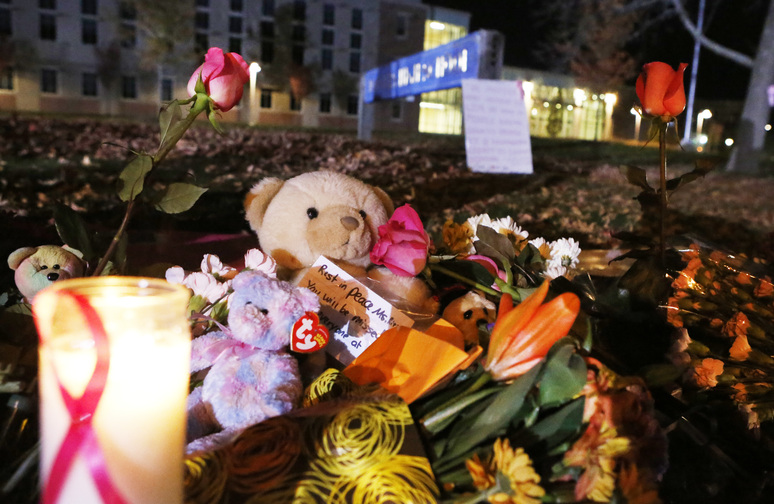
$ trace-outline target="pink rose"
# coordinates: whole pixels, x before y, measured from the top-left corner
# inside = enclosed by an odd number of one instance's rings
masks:
[[[370,253],[371,263],[385,266],[393,273],[400,276],[415,276],[424,269],[426,263],[430,240],[417,213],[407,203],[397,209],[387,223],[378,228],[379,239]]]
[[[244,85],[249,82],[248,65],[238,53],[225,53],[219,48],[214,47],[209,49],[205,57],[205,62],[194,72],[189,81],[187,88],[190,97],[195,94],[195,87],[200,73],[207,95],[211,97],[218,109],[224,112],[229,110],[241,100]]]

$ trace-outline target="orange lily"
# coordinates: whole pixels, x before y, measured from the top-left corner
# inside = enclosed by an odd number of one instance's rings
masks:
[[[580,299],[574,293],[563,293],[547,303],[543,304],[548,291],[548,284],[546,280],[536,291],[514,308],[510,308],[512,301],[507,293],[501,300],[498,316],[491,334],[489,348],[484,366],[494,379],[499,380],[511,379],[525,373],[547,355],[548,351],[555,342],[567,335],[576,318],[580,308]]]

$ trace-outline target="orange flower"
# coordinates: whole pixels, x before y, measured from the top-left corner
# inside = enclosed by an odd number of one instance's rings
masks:
[[[752,350],[747,338],[745,334],[739,334],[736,338],[729,351],[729,355],[731,360],[740,361],[744,361],[748,358],[750,353]]]
[[[706,358],[701,360],[693,370],[692,381],[698,386],[704,388],[710,388],[715,387],[718,383],[717,377],[722,374],[724,370],[724,363],[718,359],[710,358]]]
[[[511,298],[507,295],[503,296],[497,318],[491,335],[489,349],[485,363],[485,368],[497,380],[512,379],[526,372],[541,360],[555,342],[567,335],[580,309],[580,300],[574,293],[563,293],[548,303],[542,304],[548,291],[547,280],[531,295],[514,308],[510,308]]]
[[[686,99],[684,89],[683,74],[687,64],[682,62],[676,71],[672,69],[670,65],[660,62],[652,62],[644,65],[643,70],[636,82],[636,93],[646,114],[670,119],[683,111],[686,105]]]

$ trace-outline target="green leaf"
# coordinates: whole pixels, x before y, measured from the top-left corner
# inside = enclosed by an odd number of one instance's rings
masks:
[[[627,165],[623,165],[619,167],[620,172],[624,175],[629,183],[639,187],[648,192],[655,192],[655,190],[651,187],[647,181],[646,172],[641,168]]]
[[[550,447],[562,441],[575,432],[579,430],[582,424],[585,401],[585,397],[581,397],[567,404],[548,416],[539,421],[533,426],[518,433],[511,440],[513,445],[527,447],[539,442],[545,442]]]
[[[477,253],[499,261],[502,268],[506,268],[510,266],[515,258],[515,254],[513,245],[508,238],[504,235],[487,226],[479,225],[476,230],[476,234],[479,240],[474,243]]]
[[[159,114],[160,136],[160,145],[163,145],[167,138],[173,137],[173,128],[182,120],[183,116],[180,104],[177,100],[174,100],[163,108]]]
[[[712,161],[702,160],[697,160],[695,169],[680,176],[671,179],[667,181],[667,191],[672,192],[687,184],[697,179],[702,178],[716,167],[717,163]]]
[[[539,390],[539,403],[543,406],[559,404],[571,399],[583,389],[587,379],[587,370],[584,360],[576,353],[573,345],[564,343],[553,354],[549,353]]]
[[[151,170],[153,166],[152,157],[146,154],[140,154],[129,163],[120,174],[119,178],[122,182],[121,188],[118,194],[121,200],[126,202],[134,200],[143,190],[144,182],[147,175]]]
[[[63,243],[71,247],[80,251],[83,255],[84,260],[88,262],[95,258],[95,254],[91,239],[83,220],[80,215],[68,206],[61,204],[57,204],[54,208],[53,214],[56,230]]]
[[[211,107],[208,111],[207,116],[209,121],[217,133],[224,135],[224,130],[220,125],[217,120],[217,112]]]
[[[161,200],[156,203],[155,208],[166,213],[172,214],[184,212],[192,207],[200,197],[208,189],[185,183],[172,183],[167,189]]]
[[[543,368],[543,364],[539,363],[523,375],[497,393],[495,398],[489,406],[480,414],[476,420],[464,434],[449,441],[447,453],[444,453],[444,458],[453,458],[475,447],[481,443],[504,433],[508,425],[514,421],[516,415],[521,409],[527,395],[533,388]]]

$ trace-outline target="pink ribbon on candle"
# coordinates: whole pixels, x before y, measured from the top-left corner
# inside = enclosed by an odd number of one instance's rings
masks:
[[[91,474],[103,502],[111,504],[125,504],[126,502],[112,481],[108,472],[102,451],[92,424],[93,417],[105,388],[110,364],[110,355],[109,340],[99,316],[86,297],[72,292],[62,291],[60,292],[73,298],[85,319],[94,341],[97,357],[95,368],[81,397],[76,399],[66,389],[57,376],[59,388],[71,418],[71,424],[56,457],[47,482],[43,497],[44,504],[54,504],[58,499],[77,454],[81,454]]]

